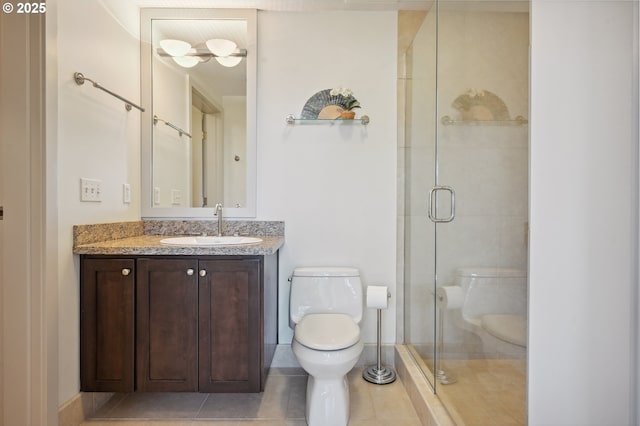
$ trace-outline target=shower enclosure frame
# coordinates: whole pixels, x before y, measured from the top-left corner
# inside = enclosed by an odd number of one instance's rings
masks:
[[[528,177],[528,126],[528,44],[518,53],[517,64],[523,71],[506,90],[498,84],[489,85],[490,77],[485,78],[482,86],[461,86],[454,90],[455,83],[443,80],[460,75],[469,79],[462,84],[474,79],[451,66],[450,51],[442,52],[453,40],[442,40],[451,35],[452,29],[442,27],[466,19],[465,10],[453,11],[443,25],[441,21],[444,2],[437,0],[426,15],[404,58],[404,75],[400,72],[401,86],[404,90],[399,99],[404,135],[400,142],[403,177],[401,190],[404,195],[401,228],[405,239],[401,262],[404,268],[400,274],[404,282],[404,311],[401,318],[402,329],[399,334],[422,372],[437,395],[440,386],[456,381],[444,372],[442,351],[443,332],[456,331],[450,320],[437,309],[436,289],[440,286],[453,284],[451,262],[445,266],[446,257],[451,254],[452,243],[444,253],[438,242],[455,235],[448,226],[456,223],[456,201],[458,201],[463,215],[469,216],[469,188],[464,188],[457,200],[455,191],[459,185],[455,175],[445,173],[453,151],[451,145],[464,144],[454,140],[453,131],[470,135],[476,130],[486,150],[513,150],[512,156],[504,155],[505,164],[514,159],[525,167],[516,174],[518,184],[523,186],[525,193],[518,196],[517,207],[509,207],[509,231],[520,236],[508,236],[503,239],[518,241],[517,256],[504,256],[505,247],[496,250],[496,263],[489,266],[515,266],[526,270],[528,259],[526,244],[528,201],[527,196],[528,180],[522,181],[521,176]],[[494,119],[483,122],[472,116],[462,117],[462,109],[457,110],[450,105],[463,97],[485,96],[489,112],[494,113]],[[421,161],[430,157],[428,149],[432,150],[432,177],[417,176],[415,170]],[[417,86],[432,87],[431,105],[417,108],[416,98],[420,98]],[[432,66],[430,81],[424,81],[412,67],[421,61]],[[513,19],[528,23],[529,2],[520,2],[524,9],[506,12],[496,19],[504,18],[511,14],[526,13]],[[514,43],[528,42],[528,27],[516,29],[506,25],[509,31],[519,31],[518,39]],[[434,57],[430,60],[417,58],[414,50],[421,47]],[[430,25],[433,31],[430,38],[420,36],[423,25]],[[428,262],[433,264],[430,272],[414,272]],[[412,122],[416,116],[428,122],[421,127]],[[479,31],[483,23],[464,22]],[[428,304],[416,310],[415,303],[427,300]],[[417,140],[433,137],[432,145]],[[481,260],[476,264],[460,264],[456,266],[482,266]],[[509,139],[516,140],[515,147],[507,146]],[[508,115],[504,117],[502,109],[508,106]],[[461,262],[474,258],[462,256]],[[416,240],[423,246],[415,249]],[[399,31],[405,29],[400,20]],[[514,66],[504,73],[513,73]],[[445,140],[450,146],[442,147]],[[511,26],[515,27],[522,22],[516,22]],[[491,137],[496,139],[493,147]],[[415,339],[420,334],[423,340]],[[502,182],[508,181],[509,175]]]

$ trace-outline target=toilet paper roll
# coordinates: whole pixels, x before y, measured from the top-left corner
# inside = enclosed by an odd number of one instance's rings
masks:
[[[462,307],[464,300],[464,293],[461,287],[457,286],[443,286],[438,288],[436,293],[439,305],[442,309],[458,309]]]
[[[386,286],[368,286],[366,294],[366,303],[368,308],[381,309],[386,309],[388,306],[388,290]]]

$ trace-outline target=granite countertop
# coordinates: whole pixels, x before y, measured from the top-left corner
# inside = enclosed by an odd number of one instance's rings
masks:
[[[217,224],[210,221],[166,220],[138,221],[74,226],[73,253],[83,255],[270,255],[275,253],[284,245],[284,222],[272,221],[225,221],[225,234],[258,237],[264,240],[259,243],[239,245],[197,246],[181,246],[161,244],[160,240],[170,237],[201,235],[217,235]]]
[[[274,254],[284,243],[284,236],[259,236],[263,241],[259,243],[243,245],[197,246],[178,246],[161,244],[160,240],[168,237],[161,235],[143,235],[126,238],[79,245],[74,248],[74,254],[109,255],[267,255]]]

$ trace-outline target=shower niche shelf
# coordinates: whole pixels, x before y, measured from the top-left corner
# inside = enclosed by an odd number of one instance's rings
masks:
[[[340,118],[317,118],[313,119],[309,118],[297,118],[291,114],[286,116],[286,123],[290,125],[301,124],[326,124],[333,125],[337,124],[346,125],[355,125],[360,124],[365,125],[369,124],[370,120],[369,115],[364,115],[359,118],[345,120]]]

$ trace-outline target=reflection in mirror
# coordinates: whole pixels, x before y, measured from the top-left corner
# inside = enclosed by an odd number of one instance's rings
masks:
[[[221,202],[225,207],[225,217],[247,217],[255,215],[255,28],[255,11],[246,10],[182,9],[141,9],[143,99],[146,90],[152,107],[143,124],[143,156],[148,153],[148,159],[143,157],[143,188],[148,199],[143,198],[143,216],[199,217],[212,215],[213,206]]]

